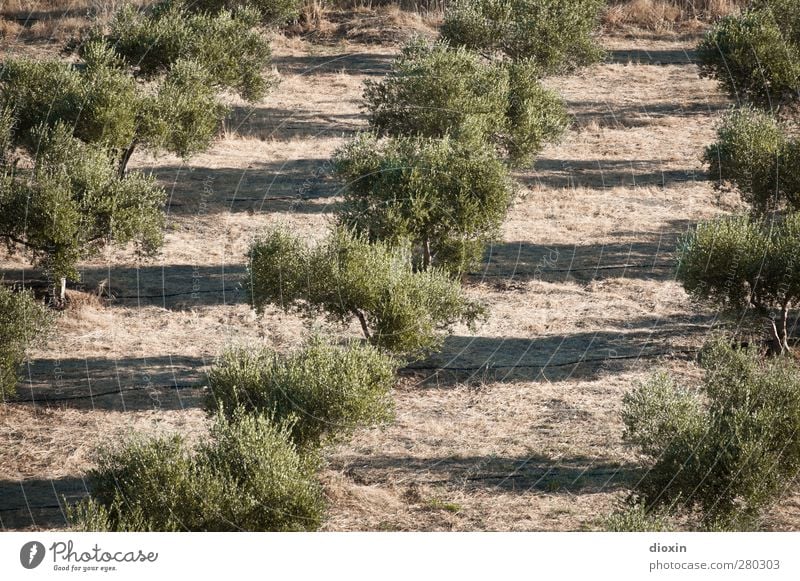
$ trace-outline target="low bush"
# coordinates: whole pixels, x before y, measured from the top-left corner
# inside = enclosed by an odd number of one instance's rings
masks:
[[[609,532],[671,532],[675,529],[667,514],[659,513],[655,511],[648,511],[643,505],[634,503],[610,515],[604,519],[603,528]]]
[[[515,187],[504,164],[497,158],[492,148],[461,143],[450,139],[402,138],[383,140],[363,136],[339,150],[334,159],[336,173],[344,182],[344,205],[340,217],[340,224],[365,234],[372,241],[387,241],[395,245],[407,239],[413,243],[414,263],[424,269],[437,265],[458,276],[480,263],[486,243],[495,240],[515,193]]]
[[[312,457],[300,455],[291,440],[291,425],[274,423],[265,417],[241,412],[230,422],[218,415],[209,439],[191,449],[180,436],[133,440],[118,448],[101,452],[95,469],[89,473],[90,498],[71,509],[68,516],[73,529],[89,531],[305,531],[318,529],[324,509],[323,495],[315,476],[316,462]]]
[[[747,102],[764,109],[775,111],[790,103],[796,103],[800,94],[800,5],[794,0],[765,0],[752,3],[751,7],[740,15],[727,16],[710,29],[698,47],[701,75],[718,80],[725,92],[738,102]]]
[[[391,390],[395,382],[396,361],[369,345],[354,341],[344,346],[337,346],[316,337],[302,350],[283,356],[269,350],[252,351],[233,350],[224,354],[209,372],[210,395],[207,408],[222,411],[229,415],[236,410],[267,414],[277,422],[288,421],[293,441],[304,448],[342,439],[359,427],[386,422],[394,416]]]
[[[455,46],[464,46],[472,50],[489,55],[499,54],[516,61],[530,59],[541,74],[561,73],[599,61],[604,54],[595,38],[600,22],[601,10],[605,5],[605,0],[455,0],[448,5],[441,35]]]
[[[751,204],[755,213],[764,214],[787,207],[800,211],[800,141],[789,136],[788,132],[772,115],[747,107],[734,111],[726,116],[718,131],[718,141],[705,151],[705,160],[719,188],[735,187],[741,194],[744,200]]]
[[[462,48],[452,49],[445,43],[429,43],[419,40],[406,45],[385,79],[375,82],[367,81],[364,97],[371,127],[381,136],[406,136],[436,138],[448,136],[466,143],[490,143],[515,164],[528,163],[549,142],[556,141],[570,123],[561,97],[540,85],[535,67],[528,61],[516,63],[488,63],[478,55]]]
[[[235,13],[244,8],[249,8],[257,11],[264,23],[275,26],[280,26],[298,17],[303,4],[310,0],[172,0],[182,2],[186,8],[195,12],[203,12],[214,14],[227,9]]]
[[[800,299],[800,212],[785,216],[781,221],[767,221],[746,217],[727,217],[700,224],[680,241],[677,278],[693,297],[710,303],[734,315],[741,322],[743,314],[765,320],[771,350],[774,354],[787,353],[789,349],[789,313],[796,308]]]
[[[153,179],[136,172],[120,177],[105,148],[92,144],[87,144],[73,137],[71,128],[58,123],[52,130],[42,125],[31,134],[38,145],[31,171],[23,171],[12,162],[7,162],[0,177],[0,239],[12,250],[23,248],[52,280],[64,279],[77,280],[79,276],[76,266],[79,261],[91,256],[105,245],[134,243],[142,255],[153,255],[162,244],[165,194]]]
[[[332,321],[343,323],[358,319],[366,338],[375,345],[404,356],[415,356],[439,347],[443,339],[442,334],[458,321],[472,323],[484,312],[478,304],[466,298],[459,284],[436,267],[425,271],[414,271],[409,246],[396,246],[381,242],[370,244],[366,237],[338,228],[326,240],[314,247],[308,247],[296,236],[284,230],[273,230],[253,243],[248,254],[248,278],[246,282],[253,305],[258,311],[271,304],[287,310],[298,310],[309,315],[324,313]]]
[[[0,397],[14,396],[19,376],[19,369],[23,362],[27,350],[35,340],[41,337],[50,325],[52,318],[48,310],[41,303],[37,301],[29,291],[14,291],[0,283]]]
[[[715,340],[705,348],[701,358],[704,376],[698,390],[684,388],[666,374],[657,375],[624,397],[623,410],[626,440],[635,446],[648,461],[648,471],[634,489],[648,511],[663,509],[699,516],[702,527],[713,530],[738,530],[756,528],[763,512],[783,496],[788,486],[800,473],[800,369],[791,358],[775,358],[764,361],[754,349],[736,350],[726,340]]]

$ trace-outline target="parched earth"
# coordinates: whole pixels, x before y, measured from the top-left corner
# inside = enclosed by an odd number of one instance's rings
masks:
[[[599,528],[641,474],[640,460],[621,441],[620,401],[625,392],[659,367],[696,379],[695,351],[719,323],[715,313],[691,303],[674,277],[674,250],[678,237],[697,221],[737,209],[736,198],[715,193],[701,163],[702,148],[713,140],[715,121],[728,105],[710,81],[699,79],[692,55],[695,37],[641,35],[604,38],[610,59],[575,75],[547,81],[563,94],[576,121],[562,143],[546,148],[533,168],[517,173],[523,190],[483,267],[467,279],[468,292],[488,305],[491,316],[473,332],[458,327],[441,352],[406,369],[396,390],[397,420],[389,426],[360,431],[351,443],[331,450],[323,478],[330,504],[326,530],[587,530]],[[208,423],[202,408],[205,372],[220,352],[231,344],[266,345],[285,351],[299,345],[309,332],[302,319],[272,311],[257,319],[239,287],[247,245],[267,224],[284,223],[314,239],[323,237],[339,198],[339,186],[331,174],[330,154],[367,124],[360,106],[362,82],[385,74],[397,48],[340,43],[315,45],[297,38],[276,40],[274,65],[282,84],[256,108],[236,101],[222,138],[210,151],[185,163],[173,157],[135,157],[134,166],[156,173],[171,193],[166,244],[158,259],[138,266],[127,250],[109,251],[82,266],[82,289],[90,293],[102,288],[103,300],[78,294],[47,344],[31,352],[17,399],[0,405],[0,529],[64,528],[63,502],[86,494],[84,478],[96,446],[138,432],[177,432],[202,437]],[[800,525],[800,496],[792,495],[762,523],[769,530],[797,530]],[[7,281],[37,278],[29,266],[3,255],[0,260]],[[358,335],[356,327],[334,332]]]

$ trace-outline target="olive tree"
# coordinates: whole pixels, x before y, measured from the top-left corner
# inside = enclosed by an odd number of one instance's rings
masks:
[[[40,302],[35,299],[31,292],[25,290],[15,291],[0,283],[0,397],[13,396],[15,392],[20,367],[24,359],[27,349],[46,332],[52,320],[50,313]]]
[[[769,114],[749,107],[744,107],[728,114],[718,130],[718,141],[705,151],[705,160],[710,168],[710,174],[720,188],[735,187],[740,192],[744,200],[751,204],[756,214],[766,214],[772,211],[785,209],[800,210],[800,141],[790,135],[784,126]]]
[[[291,424],[271,421],[270,417],[245,413],[240,410],[235,413],[235,421],[229,421],[221,414],[217,415],[209,436],[192,446],[180,435],[155,437],[134,436],[120,445],[103,447],[97,455],[96,466],[88,475],[89,499],[68,508],[68,520],[74,529],[87,531],[151,532],[208,531],[242,531],[265,532],[314,531],[320,526],[324,512],[324,497],[316,475],[318,461],[313,455],[302,453],[291,440]]]
[[[302,4],[309,0],[173,0],[181,2],[187,9],[197,12],[215,13],[225,10],[236,12],[243,9],[251,9],[256,11],[264,23],[275,26],[280,26],[298,17]]]
[[[250,413],[268,414],[274,421],[291,423],[290,431],[293,441],[303,449],[342,440],[359,427],[384,423],[392,419],[394,407],[391,392],[396,380],[397,361],[370,345],[357,340],[338,346],[320,337],[315,337],[301,349],[283,356],[269,349],[232,349],[223,354],[209,372],[210,395],[206,407],[212,411],[220,410],[231,419],[235,410],[242,409]]]
[[[529,59],[541,75],[564,72],[599,61],[604,55],[594,36],[600,24],[601,9],[605,6],[605,0],[453,0],[447,8],[442,29],[442,36],[454,45],[466,47],[489,56],[498,55],[517,61]]]
[[[796,103],[800,97],[800,5],[794,0],[758,0],[741,14],[726,17],[712,27],[698,46],[701,75],[718,80],[723,89],[738,102],[746,102],[763,109],[778,111],[788,104]]]
[[[107,34],[96,31],[80,45],[81,63],[72,64],[55,60],[8,59],[0,72],[0,106],[12,110],[16,118],[14,144],[33,149],[37,146],[31,139],[31,131],[41,123],[52,126],[59,122],[73,128],[73,135],[85,142],[104,145],[116,160],[121,176],[137,146],[156,151],[164,150],[186,157],[209,148],[227,111],[218,98],[220,91],[233,90],[248,100],[259,100],[272,82],[261,73],[270,56],[268,44],[253,27],[253,15],[247,11],[214,15],[189,13],[177,6],[169,6],[141,12],[128,5],[117,13]]]
[[[186,60],[195,62],[207,71],[210,84],[218,89],[231,89],[249,101],[261,100],[270,85],[271,79],[263,74],[263,69],[269,62],[271,54],[269,44],[257,29],[258,15],[253,9],[245,8],[232,12],[224,10],[213,13],[189,11],[190,2],[169,1],[156,4],[151,10],[141,10],[127,4],[115,14],[105,35],[95,31],[90,42],[102,41],[111,46],[139,78],[151,79],[164,75],[177,61]]]
[[[789,314],[800,302],[800,213],[792,213],[775,222],[747,217],[727,217],[700,224],[683,238],[680,245],[680,255],[677,277],[692,296],[709,302],[727,311],[756,315],[766,320],[772,353],[788,353]]]
[[[344,182],[344,206],[339,218],[342,225],[363,233],[372,241],[381,240],[396,244],[404,240],[411,241],[415,264],[424,270],[436,265],[456,275],[464,274],[481,260],[486,243],[496,239],[515,192],[515,188],[506,168],[490,146],[467,144],[450,139],[402,138],[380,140],[364,135],[337,151],[334,160],[336,173]]]
[[[726,340],[718,339],[706,346],[700,359],[704,374],[699,386],[685,386],[665,373],[659,373],[626,395],[623,402],[624,439],[638,449],[647,462],[647,470],[633,490],[648,513],[657,517],[646,526],[663,528],[663,511],[682,513],[685,518],[699,516],[702,528],[714,530],[739,530],[756,528],[763,513],[786,493],[788,484],[800,476],[800,367],[790,358],[763,360],[755,349],[737,350]]]
[[[153,179],[136,172],[120,177],[106,149],[96,144],[88,144],[72,136],[72,128],[58,122],[52,129],[42,124],[32,134],[32,139],[37,145],[30,169],[12,159],[7,154],[0,178],[0,238],[12,252],[19,249],[26,251],[54,282],[60,279],[62,300],[66,279],[78,280],[77,263],[95,253],[104,245],[133,243],[141,255],[152,255],[161,246],[163,235],[165,192]],[[6,122],[12,119],[5,115]]]
[[[402,355],[415,356],[438,347],[443,338],[441,334],[457,322],[473,323],[483,312],[478,304],[466,298],[459,284],[438,268],[421,271],[414,270],[408,245],[397,246],[384,242],[370,243],[366,237],[341,229],[335,230],[327,239],[313,247],[307,246],[301,238],[287,231],[278,229],[269,232],[251,245],[248,255],[248,277],[246,282],[254,307],[259,311],[270,305],[311,315],[322,313],[334,322],[345,323],[357,319],[366,338],[377,346]]]
[[[367,81],[364,96],[371,129],[383,136],[419,136],[433,138],[448,136],[475,144],[490,143],[515,164],[528,163],[546,144],[559,138],[570,122],[563,102],[556,93],[543,87],[538,79],[537,69],[529,60],[513,63],[490,63],[465,48],[452,49],[445,43],[429,43],[417,39],[405,46],[386,77],[380,81]]]

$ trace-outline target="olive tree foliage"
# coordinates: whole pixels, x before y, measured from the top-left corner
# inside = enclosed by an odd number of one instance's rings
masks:
[[[800,211],[800,141],[792,136],[772,115],[749,107],[733,111],[725,117],[718,131],[718,141],[705,151],[705,160],[710,168],[710,174],[720,188],[736,187],[745,201],[751,204],[755,213],[761,215],[787,209]]]
[[[750,314],[765,319],[772,352],[776,354],[785,353],[789,350],[789,313],[796,308],[800,299],[800,212],[784,216],[778,221],[767,221],[749,217],[727,217],[701,224],[683,238],[680,244],[677,276],[687,291],[694,297],[711,303],[724,310],[738,314]]]
[[[270,305],[311,315],[324,314],[333,322],[347,323],[357,318],[366,338],[376,346],[401,355],[413,357],[437,348],[443,340],[442,333],[460,321],[471,324],[484,312],[477,303],[466,298],[459,284],[440,269],[434,268],[424,271],[414,271],[410,249],[405,245],[394,245],[384,242],[370,243],[366,237],[343,229],[335,229],[325,240],[313,247],[307,246],[301,238],[285,230],[278,229],[269,232],[251,246],[248,255],[248,278],[246,282],[253,305],[258,311]]]
[[[147,438],[135,437],[116,447],[106,447],[98,453],[97,467],[88,474],[90,497],[69,509],[67,518],[74,529],[86,531],[165,532],[190,531],[310,531],[319,528],[324,511],[324,497],[316,477],[317,461],[313,455],[302,454],[291,440],[291,424],[273,421],[262,415],[246,414],[239,409],[233,422],[218,414],[212,427],[210,436],[195,446],[190,445],[180,436]]]
[[[15,144],[32,149],[37,145],[30,140],[31,131],[42,123],[52,126],[61,123],[72,128],[74,136],[85,142],[103,145],[117,162],[120,174],[125,172],[128,163],[137,146],[156,151],[164,150],[185,157],[207,149],[216,135],[227,110],[218,99],[219,91],[234,90],[246,99],[259,100],[272,82],[261,74],[270,56],[268,44],[253,27],[253,14],[244,11],[233,16],[228,11],[213,15],[188,13],[176,3],[141,12],[128,5],[115,14],[108,34],[96,29],[80,45],[81,63],[72,64],[54,60],[8,59],[0,72],[0,106],[12,110],[16,118]]]
[[[40,302],[35,299],[31,292],[25,290],[15,291],[0,283],[0,396],[4,401],[7,396],[14,396],[19,376],[19,369],[23,362],[27,349],[46,332],[52,321],[51,313]]]
[[[486,244],[495,240],[515,193],[515,187],[506,167],[498,158],[490,146],[459,142],[449,138],[433,139],[415,137],[378,140],[365,134],[337,151],[334,160],[336,174],[344,181],[344,203],[339,218],[342,225],[364,234],[372,241],[386,241],[396,245],[405,240],[411,241],[415,264],[423,270],[437,265],[455,275],[464,274],[481,260]]]
[[[699,386],[687,388],[665,373],[658,374],[626,395],[623,401],[624,438],[647,459],[648,470],[633,490],[648,512],[657,515],[664,509],[699,516],[702,528],[714,530],[738,530],[756,528],[761,514],[785,494],[787,484],[800,476],[800,369],[791,358],[762,359],[755,349],[737,350],[722,338],[706,345],[701,358],[704,376]]]
[[[600,22],[601,10],[605,5],[605,0],[455,0],[448,5],[442,29],[442,37],[455,46],[463,46],[488,56],[498,55],[516,61],[530,60],[540,75],[566,72],[601,60],[604,54],[595,38]]]
[[[758,0],[741,14],[726,17],[710,29],[698,47],[701,74],[718,80],[723,89],[739,103],[748,103],[765,110],[780,111],[785,105],[796,103],[800,97],[800,5],[794,0]]]
[[[265,414],[277,422],[289,422],[292,440],[303,449],[341,440],[350,435],[356,428],[384,423],[392,419],[394,407],[391,392],[396,380],[397,363],[392,357],[361,341],[352,341],[344,345],[336,345],[320,337],[314,337],[301,349],[283,356],[269,349],[254,350],[232,349],[223,354],[209,372],[210,395],[206,407],[212,411],[221,410],[229,417],[237,410]]]
[[[570,122],[564,103],[556,93],[543,87],[539,81],[536,67],[529,61],[510,63],[493,63],[464,48],[450,48],[447,43],[416,40],[405,46],[386,77],[380,81],[367,81],[364,94],[365,106],[372,129],[381,136],[417,136],[433,138],[448,136],[467,142],[492,144],[515,164],[528,163],[546,144],[560,138]]]
[[[249,101],[258,101],[264,96],[272,81],[261,70],[269,63],[271,51],[268,43],[256,28],[259,14],[252,8],[243,8],[234,12],[222,10],[215,13],[197,12],[189,10],[193,0],[169,0],[158,3],[151,10],[142,10],[127,4],[115,14],[110,24],[110,29],[105,35],[96,30],[91,40],[100,40],[113,47],[128,66],[134,68],[135,75],[148,79],[164,75],[177,61],[193,61],[207,72],[207,81],[217,89],[230,89]]]
[[[162,244],[163,235],[165,192],[151,179],[136,171],[120,177],[106,149],[98,144],[86,143],[72,136],[72,128],[60,122],[51,128],[42,124],[30,133],[31,142],[37,144],[29,167],[8,149],[4,151],[0,179],[0,239],[12,251],[23,249],[53,282],[59,279],[79,280],[76,263],[91,256],[106,244],[133,244],[141,255],[153,255]],[[0,118],[4,136],[13,132],[13,117],[7,109]]]
[[[308,0],[180,0],[188,9],[196,12],[217,13],[223,10],[228,10],[235,13],[243,9],[255,10],[263,23],[274,26],[279,26],[297,18],[300,14],[301,5]]]

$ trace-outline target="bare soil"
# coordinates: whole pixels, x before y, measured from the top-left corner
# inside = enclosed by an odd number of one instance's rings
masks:
[[[716,194],[701,163],[702,148],[713,140],[716,120],[728,105],[712,82],[698,78],[692,52],[697,36],[627,32],[604,37],[610,60],[576,74],[547,81],[564,95],[576,122],[562,143],[546,148],[534,166],[518,174],[523,190],[484,266],[467,279],[467,291],[487,304],[491,316],[474,333],[459,327],[439,353],[405,371],[396,391],[397,420],[389,426],[361,431],[352,442],[332,450],[323,477],[330,504],[326,530],[593,530],[618,505],[641,472],[639,460],[622,442],[621,397],[659,367],[696,379],[695,351],[719,325],[716,313],[691,303],[673,276],[676,239],[697,221],[738,209],[736,197]],[[239,287],[247,244],[267,225],[282,222],[316,240],[324,235],[340,196],[328,162],[334,150],[366,125],[360,102],[363,81],[384,74],[398,46],[355,43],[351,38],[320,43],[301,35],[274,39],[274,65],[282,84],[256,108],[236,101],[222,137],[211,150],[188,161],[138,154],[132,166],[157,175],[171,194],[166,244],[157,260],[138,265],[128,250],[109,250],[82,265],[81,289],[90,294],[102,288],[102,300],[77,298],[61,316],[54,336],[31,352],[17,399],[0,405],[0,527],[5,529],[64,528],[63,500],[82,497],[95,446],[138,432],[204,434],[208,423],[202,408],[206,370],[220,352],[232,344],[266,345],[283,350],[299,345],[310,330],[301,319],[274,311],[256,318]],[[796,531],[800,525],[800,495],[793,494],[770,514],[763,528]],[[7,282],[38,277],[23,261],[1,254],[0,264]],[[359,334],[355,326],[338,333]]]

